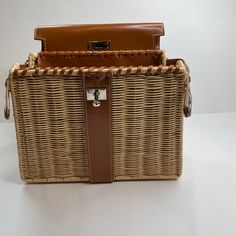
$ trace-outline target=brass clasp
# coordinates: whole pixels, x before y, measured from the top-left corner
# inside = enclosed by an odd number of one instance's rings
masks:
[[[92,41],[88,42],[88,50],[97,50],[95,51],[104,50],[110,50],[111,48],[111,41],[109,40],[103,40],[101,41]]]
[[[103,100],[107,100],[107,98],[106,89],[104,88],[90,88],[86,90],[86,93],[87,101],[93,101],[93,106],[95,107],[99,107],[101,105],[101,101]]]

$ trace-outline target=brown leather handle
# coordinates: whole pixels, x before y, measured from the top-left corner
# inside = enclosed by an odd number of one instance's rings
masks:
[[[185,86],[185,91],[184,108],[183,110],[185,117],[190,117],[192,112],[192,95],[190,86],[191,78],[190,74],[190,70],[186,62],[182,59],[181,60],[185,67],[187,74]]]
[[[166,65],[168,66],[174,64],[179,64],[180,66],[185,68],[186,77],[185,78],[185,82],[184,93],[185,91],[184,98],[184,102],[183,113],[185,117],[190,117],[192,112],[192,95],[190,87],[191,78],[190,74],[190,70],[187,64],[183,59],[179,58],[172,59],[166,58]]]
[[[5,100],[4,115],[5,119],[9,119],[10,117],[10,94],[9,83],[9,79],[6,79],[5,84]]]
[[[185,88],[184,106],[183,110],[185,117],[190,117],[192,112],[192,94],[190,89],[190,85],[191,77],[189,76],[187,76]]]

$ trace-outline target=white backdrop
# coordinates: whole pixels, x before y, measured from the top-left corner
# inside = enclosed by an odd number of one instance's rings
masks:
[[[0,0],[0,83],[1,99],[0,105],[1,111],[0,121],[4,121],[2,113],[3,109],[4,81],[11,65],[15,62],[24,63],[30,51],[40,51],[40,41],[33,41],[33,33],[35,26],[42,25],[80,23],[122,23],[129,22],[164,22],[166,35],[161,39],[161,48],[166,50],[168,57],[183,57],[187,62],[191,68],[192,80],[192,90],[194,98],[194,113],[217,112],[223,112],[236,111],[236,72],[235,68],[236,38],[236,0],[177,0],[162,1],[154,0],[118,0],[120,1],[104,0],[95,1],[89,0],[43,0],[39,1],[31,0],[18,1],[8,0],[6,1]]]

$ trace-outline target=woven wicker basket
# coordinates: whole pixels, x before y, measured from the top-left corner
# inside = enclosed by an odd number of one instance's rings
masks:
[[[181,60],[168,60],[166,65],[153,66],[88,68],[84,67],[58,68],[44,68],[34,67],[35,56],[31,54],[28,66],[15,64],[12,68],[6,83],[6,108],[9,109],[9,92],[11,92],[12,98],[20,164],[20,170],[22,179],[27,182],[57,182],[90,181],[88,164],[85,123],[84,93],[82,87],[82,77],[88,73],[92,73],[111,77],[112,89],[112,124],[113,176],[114,180],[163,179],[175,179],[181,175],[182,167],[182,149],[183,111],[189,103],[189,73],[186,64]]]

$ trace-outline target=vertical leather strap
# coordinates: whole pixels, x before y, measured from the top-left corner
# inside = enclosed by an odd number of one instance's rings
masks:
[[[89,164],[90,177],[90,181],[95,183],[102,182],[113,182],[112,159],[112,146],[111,123],[111,77],[109,76],[105,77],[105,76],[96,77],[95,75],[87,74],[83,75],[83,82],[85,97],[85,111],[86,115],[87,137],[87,144]],[[87,101],[86,91],[89,89],[106,89],[106,100],[100,101],[100,106],[94,106],[92,101]]]

